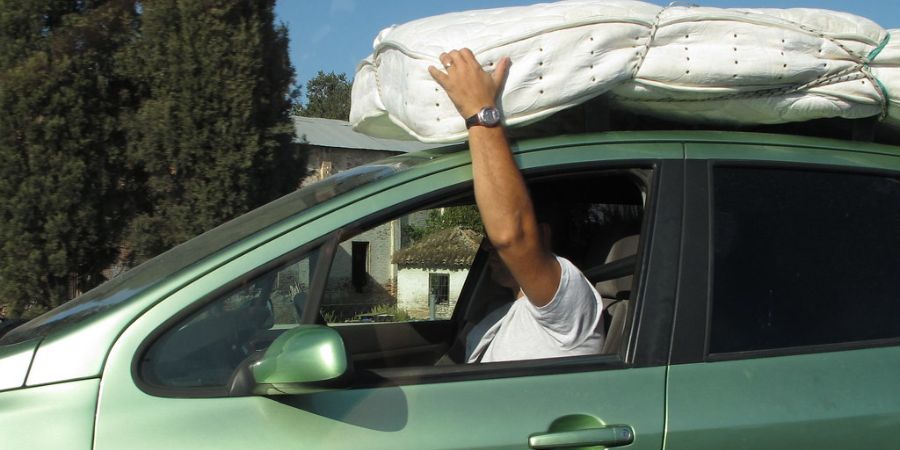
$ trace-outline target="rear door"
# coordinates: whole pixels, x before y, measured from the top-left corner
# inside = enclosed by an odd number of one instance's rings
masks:
[[[876,153],[878,146],[868,153],[815,147],[796,145],[688,144],[684,269],[679,287],[672,360],[667,387],[667,449],[845,448],[895,448],[900,418],[900,325],[900,233],[900,158]]]
[[[637,168],[650,172],[631,308],[621,346],[604,355],[530,361],[478,364],[391,366],[362,370],[347,387],[301,395],[228,397],[228,373],[240,355],[266,345],[265,339],[240,339],[247,327],[234,327],[240,314],[256,325],[257,335],[277,334],[279,327],[291,327],[291,308],[302,302],[288,286],[293,305],[253,301],[268,290],[266,280],[279,279],[288,268],[300,277],[291,281],[301,293],[304,286],[324,283],[339,242],[349,235],[344,230],[367,227],[375,217],[400,215],[450,194],[463,194],[471,187],[468,164],[419,178],[373,195],[364,202],[345,207],[258,248],[164,300],[129,327],[114,346],[104,371],[97,419],[96,448],[354,448],[465,449],[527,448],[531,434],[544,434],[545,446],[603,441],[636,449],[660,449],[663,441],[665,378],[678,262],[683,184],[682,147],[678,143],[565,145],[522,151],[517,159],[528,176]],[[389,363],[398,351],[397,333],[343,332],[347,336],[370,336],[366,358]],[[383,326],[364,322],[382,313],[345,314],[354,321],[349,327]],[[183,358],[178,349],[194,348],[203,336],[204,358]],[[427,334],[452,327],[437,321]],[[444,285],[439,277],[430,292],[440,292]],[[265,319],[265,308],[274,309],[274,321]],[[225,326],[205,326],[207,318]],[[334,232],[317,241],[323,230]]]

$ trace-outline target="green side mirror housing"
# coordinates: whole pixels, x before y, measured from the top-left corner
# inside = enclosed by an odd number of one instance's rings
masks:
[[[350,377],[351,366],[342,337],[334,329],[321,325],[300,325],[281,334],[269,347],[260,360],[249,366],[254,382],[253,393],[265,395],[294,394],[321,391],[340,386],[341,382]]]

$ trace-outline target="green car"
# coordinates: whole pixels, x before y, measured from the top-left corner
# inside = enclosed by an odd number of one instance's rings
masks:
[[[473,199],[469,153],[461,145],[410,154],[350,170],[298,191],[181,245],[43,316],[10,330],[0,341],[0,447],[12,449],[234,448],[423,449],[620,448],[639,449],[896,449],[900,427],[900,146],[781,135],[698,132],[610,132],[516,141],[513,148],[536,202],[554,206],[555,250],[578,265],[604,296],[606,338],[602,355],[490,363],[465,363],[468,329],[507,299],[490,278]]]

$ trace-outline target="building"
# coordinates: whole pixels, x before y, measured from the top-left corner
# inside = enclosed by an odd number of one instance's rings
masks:
[[[367,231],[341,243],[335,255],[326,289],[324,305],[337,318],[346,319],[371,310],[376,305],[396,305],[398,292],[398,266],[392,262],[393,254],[401,248],[403,227],[416,217],[403,217]],[[381,139],[355,132],[347,121],[295,116],[294,121],[296,136],[295,142],[307,146],[307,177],[302,181],[301,187],[354,167],[408,152],[426,149],[435,146],[415,141]]]
[[[293,120],[296,134],[295,143],[306,145],[308,151],[307,176],[301,183],[302,187],[348,169],[396,155],[434,147],[434,145],[426,144],[416,141],[381,139],[355,132],[347,121],[294,116]]]
[[[398,266],[397,287],[397,306],[408,311],[413,317],[420,318],[428,317],[446,319],[452,312],[482,238],[478,232],[460,227],[453,227],[437,231],[421,238],[410,246],[395,253],[392,262]]]

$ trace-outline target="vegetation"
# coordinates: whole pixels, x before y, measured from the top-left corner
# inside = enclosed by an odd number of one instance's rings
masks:
[[[287,54],[287,30],[283,27],[273,27],[273,1],[156,0],[143,3],[142,36],[129,50],[125,57],[129,78],[136,80],[142,102],[125,125],[128,138],[128,164],[138,173],[143,193],[141,208],[128,227],[128,239],[137,260],[143,260],[270,200],[295,189],[303,167],[297,149],[292,148],[293,130],[288,116],[290,101],[287,94],[293,77]]]
[[[125,137],[119,120],[120,111],[134,105],[132,83],[119,73],[115,56],[130,42],[136,18],[135,10],[124,1],[65,1],[37,0],[25,2],[5,0],[0,1],[0,174],[0,311],[11,317],[31,317],[68,300],[71,287],[95,285],[103,279],[99,273],[115,258],[119,238],[130,211],[131,186],[125,164]]]
[[[455,207],[437,208],[429,211],[424,226],[419,227],[411,225],[407,225],[404,229],[404,235],[409,244],[413,243],[426,236],[438,231],[454,227],[458,227],[475,231],[484,235],[484,228],[480,214],[475,205],[464,205]]]
[[[351,94],[352,81],[348,80],[345,73],[335,74],[334,72],[326,73],[319,71],[307,84],[307,99],[305,105],[295,105],[295,113],[307,117],[316,117],[340,120],[348,120],[350,112]]]
[[[273,25],[273,0],[0,0],[0,149],[0,315],[28,318],[67,301],[76,290],[86,290],[105,280],[100,272],[124,255],[138,262],[295,188],[305,165],[292,143],[289,89],[294,74],[287,57],[287,30]]]
[[[377,305],[364,315],[371,316],[381,316],[379,315],[389,316],[392,318],[391,322],[401,322],[410,320],[410,315],[406,310],[402,309],[395,305],[384,304],[382,305]]]

